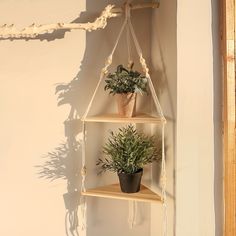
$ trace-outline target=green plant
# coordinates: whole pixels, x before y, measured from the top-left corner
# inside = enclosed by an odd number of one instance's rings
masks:
[[[140,73],[136,71],[133,71],[133,63],[130,70],[129,70],[123,67],[123,65],[119,65],[117,68],[116,72],[112,73],[109,73],[106,80],[105,79],[106,84],[104,88],[106,90],[110,90],[110,94],[130,93],[141,92],[139,93],[147,92],[147,78]]]
[[[148,136],[142,133],[140,133],[131,125],[127,126],[119,129],[119,132],[117,133],[110,132],[110,136],[107,142],[103,148],[103,153],[107,156],[102,159],[98,159],[97,164],[100,168],[100,172],[110,171],[114,172],[131,174],[136,172],[141,169],[146,165],[161,158],[161,146],[159,143],[156,148],[155,140],[153,136]]]

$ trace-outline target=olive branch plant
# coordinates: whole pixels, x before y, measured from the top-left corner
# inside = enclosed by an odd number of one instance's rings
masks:
[[[155,161],[159,161],[161,158],[162,149],[161,151],[161,141],[156,142],[154,136],[149,136],[137,131],[132,124],[127,126],[119,129],[117,133],[111,132],[107,142],[103,147],[103,154],[105,154],[105,158],[99,158],[96,164],[100,168],[99,173],[107,171],[131,174],[136,172],[141,169],[146,165],[151,163]]]

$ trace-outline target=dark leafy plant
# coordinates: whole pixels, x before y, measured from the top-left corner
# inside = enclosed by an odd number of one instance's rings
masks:
[[[117,68],[116,72],[112,73],[109,73],[106,80],[105,79],[106,84],[104,88],[106,90],[110,90],[110,94],[131,93],[139,92],[140,93],[147,92],[147,78],[140,73],[136,71],[133,71],[133,63],[130,70],[129,70],[123,67],[123,65],[119,65]]]
[[[153,162],[161,159],[161,147],[160,143],[156,144],[153,136],[149,136],[138,132],[131,124],[126,127],[120,128],[118,133],[110,132],[110,136],[107,142],[103,148],[103,153],[107,156],[102,159],[98,159],[97,164],[100,168],[100,173],[107,171],[132,174],[143,168],[146,165]]]

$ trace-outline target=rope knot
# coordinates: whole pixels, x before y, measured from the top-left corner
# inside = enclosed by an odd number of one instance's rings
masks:
[[[166,188],[167,179],[165,171],[163,171],[163,173],[161,177],[161,184],[162,188]]]
[[[130,18],[131,14],[130,15],[131,9],[131,7],[130,2],[132,1],[128,0],[125,4],[125,15],[126,19]]]
[[[81,176],[86,176],[86,173],[87,171],[85,166],[83,166],[81,170]]]

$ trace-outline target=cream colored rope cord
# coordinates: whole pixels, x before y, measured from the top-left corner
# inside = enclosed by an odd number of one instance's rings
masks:
[[[163,213],[163,235],[166,236],[167,236],[167,232],[168,218],[167,213],[166,190],[167,179],[166,176],[166,166],[165,149],[165,123],[163,123],[162,126],[162,162],[161,175],[161,179],[162,195]]]
[[[157,96],[152,82],[151,77],[149,73],[149,69],[148,68],[145,60],[142,55],[142,51],[137,39],[136,35],[134,30],[130,18],[128,22],[130,29],[135,45],[135,46],[140,58],[140,62],[142,66],[143,70],[143,71],[148,79],[149,85],[149,87],[151,91],[156,108],[163,120],[164,121],[165,121],[165,117],[164,117],[162,109]]]
[[[129,201],[129,213],[128,222],[130,229],[133,229],[136,224],[137,226],[137,217],[138,205],[137,201]]]
[[[131,44],[130,31],[128,23],[128,19],[130,18],[130,10],[128,5],[129,5],[131,1],[127,1],[125,5],[126,26],[126,40],[127,44],[128,60],[128,67],[130,70],[133,63],[133,62],[131,54]],[[129,207],[128,220],[129,228],[132,229],[136,226],[137,222],[138,206],[138,205],[137,201],[129,201]],[[136,130],[136,125],[134,122],[133,125],[135,128]]]
[[[104,67],[101,71],[100,78],[98,83],[93,94],[88,106],[84,115],[82,119],[83,121],[86,118],[90,110],[94,100],[96,94],[104,77],[108,72],[108,69],[109,67],[112,63],[113,55],[117,47],[119,41],[126,25],[127,24],[127,20],[125,20],[122,26],[116,41],[113,49],[111,53],[107,59]]]
[[[140,62],[142,66],[143,70],[143,71],[148,79],[149,83],[149,87],[151,91],[154,101],[156,107],[162,119],[162,158],[161,179],[162,195],[163,213],[163,236],[167,236],[167,219],[168,221],[167,214],[166,193],[166,182],[167,184],[166,175],[166,170],[165,149],[165,128],[166,120],[163,113],[161,106],[155,91],[149,72],[146,62],[142,55],[142,51],[137,38],[130,18],[128,18],[128,23],[130,28],[131,34],[133,38],[135,46],[140,58]]]

